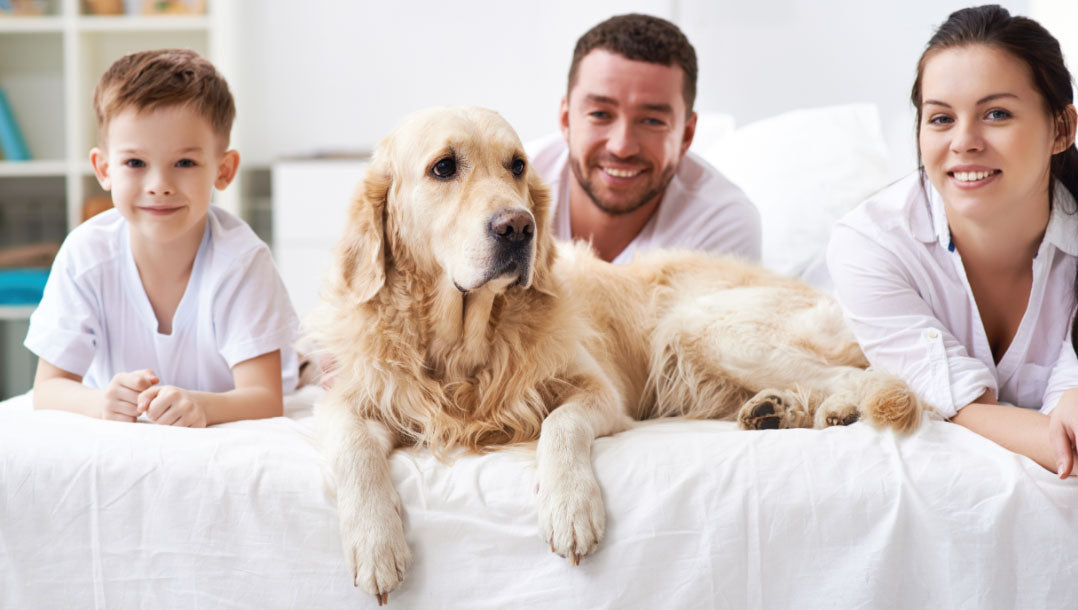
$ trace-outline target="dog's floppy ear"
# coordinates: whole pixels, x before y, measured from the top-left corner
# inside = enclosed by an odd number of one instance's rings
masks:
[[[535,221],[536,249],[535,262],[532,273],[532,282],[545,282],[547,276],[552,265],[555,252],[553,235],[551,230],[552,202],[549,187],[534,169],[529,169],[527,177],[528,193]]]
[[[385,219],[388,191],[393,181],[384,161],[376,156],[356,190],[351,203],[346,229],[337,249],[341,279],[360,302],[369,301],[384,286],[386,278],[385,263]]]

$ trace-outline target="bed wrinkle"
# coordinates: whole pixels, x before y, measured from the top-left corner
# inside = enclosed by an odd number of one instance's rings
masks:
[[[762,560],[760,548],[764,543],[759,521],[761,505],[757,478],[750,477],[749,482],[745,487],[743,505],[745,509],[745,534],[746,548],[744,553],[746,572],[744,608],[758,608],[763,607],[764,594],[761,580]],[[754,473],[762,471],[756,444],[745,444],[744,458],[748,466],[748,471]],[[763,438],[781,432],[769,431],[759,431],[754,433]]]

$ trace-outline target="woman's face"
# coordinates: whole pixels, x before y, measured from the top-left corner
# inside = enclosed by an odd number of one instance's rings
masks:
[[[949,211],[979,222],[999,223],[1047,221],[1049,168],[1051,156],[1057,151],[1056,123],[1047,111],[1042,97],[1033,84],[1029,69],[1023,62],[1005,51],[984,44],[942,50],[930,55],[923,68],[921,119],[919,145],[925,169],[932,183],[942,196]]]

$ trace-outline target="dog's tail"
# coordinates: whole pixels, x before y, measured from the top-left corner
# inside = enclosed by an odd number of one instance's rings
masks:
[[[904,435],[916,430],[926,409],[925,405],[904,380],[894,375],[880,371],[871,369],[866,371],[862,383],[863,396],[860,407],[862,415],[873,425],[892,428]]]

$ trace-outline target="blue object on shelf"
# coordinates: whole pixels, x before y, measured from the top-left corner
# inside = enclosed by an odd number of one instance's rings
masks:
[[[0,148],[6,160],[13,161],[23,161],[31,159],[30,151],[15,119],[14,113],[2,88],[0,88]]]
[[[40,302],[49,273],[49,269],[23,268],[15,268],[11,269],[0,269],[0,305],[36,305]]]

